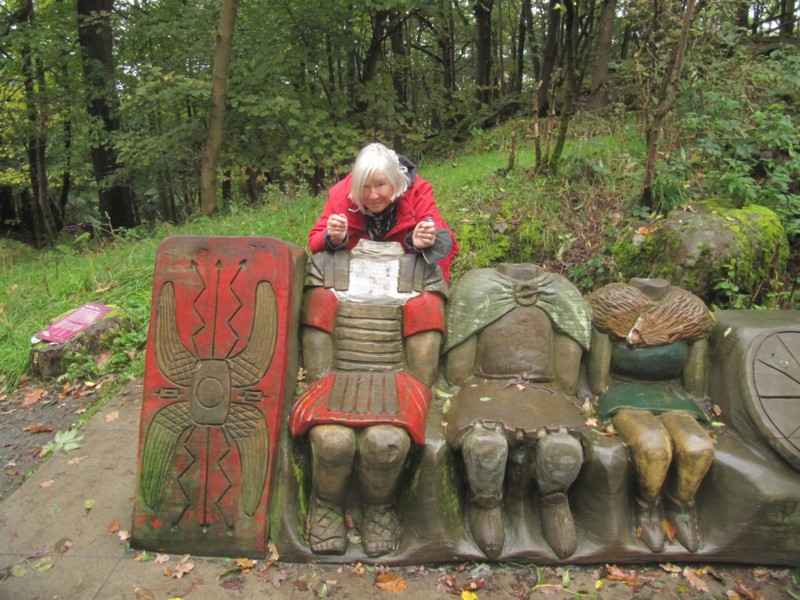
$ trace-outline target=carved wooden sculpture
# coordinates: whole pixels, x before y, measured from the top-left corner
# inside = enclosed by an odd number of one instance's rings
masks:
[[[266,547],[268,489],[285,397],[294,390],[291,372],[297,363],[292,323],[298,311],[302,250],[271,238],[188,238],[170,238],[161,246],[157,260],[147,358],[140,444],[139,483],[133,526],[133,543],[142,547],[209,554],[262,556]]]
[[[577,548],[577,534],[567,494],[584,461],[584,422],[575,401],[580,360],[589,343],[589,312],[577,289],[560,276],[546,273],[534,265],[503,264],[496,270],[486,269],[469,272],[454,286],[448,313],[446,379],[460,388],[447,415],[447,439],[462,455],[469,490],[468,523],[476,544],[488,558],[497,559],[502,553],[506,535],[501,501],[508,486],[512,495],[534,496],[540,514],[542,535],[558,557],[569,557]],[[506,482],[507,469],[519,474]]]
[[[712,325],[711,315],[701,300],[685,290],[671,287],[667,281],[654,279],[634,279],[628,284],[610,284],[589,295],[595,326],[589,372],[592,390],[601,395],[598,413],[603,417],[611,419],[615,429],[630,448],[636,469],[638,483],[635,509],[637,534],[652,552],[662,552],[665,542],[661,501],[666,503],[666,516],[674,529],[678,541],[691,553],[699,549],[700,541],[694,497],[713,460],[714,448],[708,432],[698,423],[706,418],[695,401],[701,401],[705,394],[708,354],[708,338]],[[661,494],[671,466],[674,470],[667,493]]]
[[[424,444],[424,426],[435,375],[444,321],[444,300],[447,290],[440,268],[427,264],[421,255],[404,255],[400,244],[361,241],[352,252],[318,253],[310,262],[303,314],[303,350],[308,378],[314,381],[293,407],[290,422],[291,435],[300,438],[308,434],[311,456],[311,491],[309,501],[308,545],[317,554],[344,554],[348,544],[344,504],[353,471],[357,469],[361,506],[360,535],[365,554],[373,558],[396,551],[401,531],[394,506],[400,479],[410,448]]]

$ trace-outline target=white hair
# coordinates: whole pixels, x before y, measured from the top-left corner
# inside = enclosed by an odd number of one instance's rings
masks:
[[[376,142],[365,146],[359,153],[352,168],[350,197],[363,213],[364,209],[361,194],[364,186],[370,182],[375,174],[379,172],[385,176],[393,190],[392,197],[392,202],[403,194],[408,188],[407,168],[400,164],[399,157],[395,152],[384,145]]]

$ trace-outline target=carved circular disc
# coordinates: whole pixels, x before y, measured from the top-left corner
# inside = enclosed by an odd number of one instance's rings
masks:
[[[800,470],[800,331],[785,331],[772,333],[754,343],[751,349],[750,373],[747,378],[751,388],[750,402],[746,404],[748,412],[754,423],[771,447],[787,460],[795,468]]]

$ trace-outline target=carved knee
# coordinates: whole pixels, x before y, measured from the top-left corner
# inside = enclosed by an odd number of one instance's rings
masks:
[[[583,462],[583,451],[579,440],[565,432],[541,435],[536,447],[535,466],[536,476],[540,494],[545,495],[557,492],[565,492],[577,477]]]
[[[350,428],[339,425],[320,425],[312,428],[309,433],[313,459],[321,466],[329,469],[351,464],[356,450],[356,441],[355,432]]]
[[[498,504],[502,496],[502,491],[508,454],[508,444],[504,435],[496,431],[481,429],[473,429],[466,437],[461,449],[467,476],[473,497],[473,503],[489,508]]]
[[[402,428],[386,425],[379,425],[364,429],[359,436],[358,445],[361,460],[375,466],[382,465],[389,467],[404,462],[410,448],[411,443],[409,435]]]

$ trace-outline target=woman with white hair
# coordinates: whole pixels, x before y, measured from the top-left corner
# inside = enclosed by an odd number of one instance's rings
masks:
[[[320,217],[310,232],[309,247],[312,253],[354,248],[360,239],[376,241],[396,241],[402,244],[406,252],[422,253],[428,263],[438,262],[446,281],[450,280],[450,266],[458,251],[458,245],[452,232],[441,216],[435,203],[432,185],[417,175],[415,164],[382,144],[374,142],[364,147],[357,157],[349,175],[329,189],[329,198]]]

